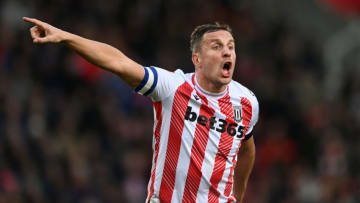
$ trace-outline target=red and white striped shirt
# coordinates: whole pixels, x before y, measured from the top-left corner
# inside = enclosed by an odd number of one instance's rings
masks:
[[[185,74],[180,70],[171,72],[155,67],[144,67],[145,75],[139,86],[134,89],[137,93],[151,97],[154,104],[154,120],[153,155],[151,177],[148,186],[148,193],[146,202],[155,203],[186,202],[184,203],[197,202],[201,203],[208,202],[235,202],[236,198],[232,195],[234,170],[237,159],[237,153],[243,140],[251,137],[251,132],[258,119],[259,109],[258,101],[252,92],[237,82],[231,81],[224,92],[218,94],[205,91],[198,84],[194,73]]]

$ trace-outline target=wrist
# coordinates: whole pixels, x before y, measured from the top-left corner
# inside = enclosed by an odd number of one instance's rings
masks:
[[[70,43],[74,37],[74,35],[68,32],[61,30],[61,34],[59,38],[59,42],[64,43]]]

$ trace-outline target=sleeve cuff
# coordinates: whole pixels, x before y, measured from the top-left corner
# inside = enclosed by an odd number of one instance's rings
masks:
[[[143,67],[145,72],[143,80],[140,83],[136,88],[135,86],[135,91],[140,94],[146,96],[152,93],[156,86],[158,81],[158,74],[156,69],[152,66],[148,67]]]

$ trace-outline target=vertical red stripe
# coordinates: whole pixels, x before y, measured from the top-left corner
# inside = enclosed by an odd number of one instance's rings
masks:
[[[160,133],[161,128],[162,124],[162,105],[161,101],[157,102],[154,102],[153,104],[155,109],[156,121],[156,125],[154,133],[155,141],[155,145],[153,149],[153,154],[155,154],[153,166],[153,169],[151,173],[151,184],[148,196],[148,203],[154,192],[154,186],[156,169],[159,151]]]
[[[193,90],[189,84],[185,82],[177,89],[174,97],[169,134],[167,148],[165,161],[164,165],[162,181],[160,187],[159,197],[161,201],[166,203],[171,202],[173,192],[175,183],[175,178],[178,161],[180,150],[181,142],[181,138],[184,126],[184,116],[186,112],[187,105],[190,99],[191,93]]]
[[[250,122],[252,115],[252,107],[250,102],[247,98],[243,97],[241,98],[242,114],[242,124],[245,126],[244,131],[243,137],[245,136],[249,128]],[[230,171],[230,175],[229,175],[227,184],[224,192],[225,196],[229,196],[231,192],[233,184],[233,174],[236,164],[236,158],[240,145],[241,147],[241,143],[240,141],[238,148],[237,152],[236,150],[236,155],[234,156],[232,161],[233,165]]]
[[[204,158],[209,135],[210,126],[208,125],[204,126],[198,123],[197,123],[195,131],[194,140],[192,145],[191,152],[190,163],[187,175],[184,191],[183,197],[182,201],[183,203],[196,202],[197,193],[200,185],[202,175],[202,171],[201,171]],[[200,108],[199,116],[202,115],[206,116],[208,118],[213,117],[215,110],[209,107],[208,104],[207,98],[203,96],[198,93],[202,100],[202,104]]]
[[[230,152],[233,142],[234,137],[230,136],[225,130],[225,132],[221,134],[221,136],[218,147],[218,153],[216,154],[214,167],[212,175],[210,179],[211,186],[210,189],[208,196],[208,202],[218,202],[220,193],[217,189],[218,185],[222,178],[226,167],[226,162],[228,155]],[[226,115],[226,121],[228,124],[234,122],[233,118],[234,116],[233,110],[232,108],[232,104],[230,100],[230,96],[226,94],[226,96],[218,100],[221,112]]]

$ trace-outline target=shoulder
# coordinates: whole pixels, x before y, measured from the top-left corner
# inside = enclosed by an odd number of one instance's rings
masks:
[[[151,81],[149,82],[142,82],[140,87],[135,90],[140,93],[145,92],[145,96],[149,95],[154,101],[164,100],[174,93],[178,88],[180,86],[187,81],[188,75],[184,73],[181,69],[177,69],[177,70],[172,72],[162,68],[153,66],[149,67],[145,67],[145,70],[149,75],[144,77],[144,81]],[[148,71],[146,69],[150,69]],[[140,89],[140,91],[136,90]]]
[[[250,127],[248,130],[249,134],[250,133],[257,122],[258,121],[260,109],[259,108],[259,103],[256,96],[255,95],[252,91],[243,85],[238,82],[234,81],[232,81],[229,85],[229,94],[237,99],[240,99],[241,107],[247,109],[247,111],[245,111],[250,117],[249,123]]]
[[[182,69],[176,69],[176,70],[172,72],[173,71],[169,71],[165,69],[157,67],[154,67],[158,73],[161,78],[161,76],[165,77],[169,77],[171,78],[175,77],[181,79],[185,79],[187,74],[184,73]]]
[[[236,81],[232,80],[229,85],[229,91],[234,95],[247,98],[253,104],[258,105],[258,101],[256,96],[253,91],[252,91],[243,85]]]
[[[188,74],[189,76],[189,74],[184,73],[182,69],[176,69],[173,73],[178,77],[180,77],[186,80]]]
[[[195,85],[193,84],[194,82],[193,80],[194,72],[189,73],[185,73],[182,69],[177,69],[173,72],[171,72],[175,75],[173,76],[179,81],[172,81],[173,83],[181,81],[181,84],[185,82],[186,82],[191,86],[193,87]]]

